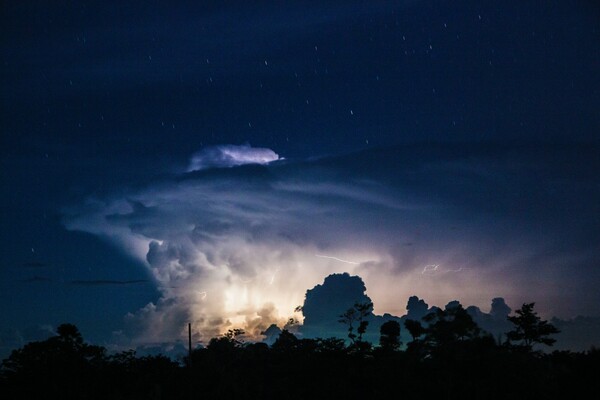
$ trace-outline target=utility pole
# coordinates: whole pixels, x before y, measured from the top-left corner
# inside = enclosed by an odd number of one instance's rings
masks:
[[[188,351],[189,349],[188,358],[188,367],[191,367],[192,365],[192,338],[191,327],[191,323],[188,323]]]

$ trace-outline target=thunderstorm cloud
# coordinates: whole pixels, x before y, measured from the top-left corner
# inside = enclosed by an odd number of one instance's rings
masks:
[[[504,297],[510,305],[535,300],[543,312],[569,316],[591,310],[599,295],[589,296],[589,304],[569,301],[576,291],[589,290],[581,273],[594,274],[593,260],[597,260],[598,221],[588,219],[600,202],[599,189],[590,170],[598,170],[597,148],[570,149],[552,147],[496,148],[474,145],[414,146],[364,151],[357,154],[306,161],[271,163],[280,157],[272,150],[238,146],[219,146],[203,150],[193,157],[187,172],[144,188],[89,200],[65,210],[64,223],[69,229],[89,232],[108,239],[144,264],[161,294],[159,299],[126,316],[129,332],[139,343],[156,343],[182,338],[188,320],[193,323],[195,340],[204,341],[231,328],[244,328],[250,337],[257,338],[273,324],[283,327],[288,317],[303,318],[293,310],[304,301],[306,292],[332,273],[348,272],[363,278],[377,313],[404,314],[406,299],[413,294],[439,305],[458,298],[463,304],[488,305],[491,298]]]

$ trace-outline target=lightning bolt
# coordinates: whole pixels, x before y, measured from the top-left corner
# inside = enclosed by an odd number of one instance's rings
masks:
[[[443,273],[457,273],[462,271],[466,268],[461,267],[457,269],[451,270],[443,270],[439,268],[441,266],[438,264],[434,264],[430,265],[426,265],[423,269],[421,273],[423,275],[432,275],[438,272]]]
[[[322,258],[333,259],[333,260],[349,264],[355,265],[359,265],[361,263],[357,262],[344,260],[336,257],[324,255],[315,254],[316,257]]]
[[[455,270],[450,270],[444,271],[445,273],[460,272],[464,270],[464,269],[465,268],[461,267]]]
[[[279,268],[277,268],[274,272],[269,281],[269,285],[272,285],[274,283],[275,277],[277,273],[279,270]]]
[[[423,269],[421,273],[423,275],[429,273],[433,274],[434,273],[438,271],[439,265],[440,264],[435,264],[437,265],[426,265]]]

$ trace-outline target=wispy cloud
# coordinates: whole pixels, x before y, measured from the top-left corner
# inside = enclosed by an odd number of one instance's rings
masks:
[[[32,262],[25,262],[19,265],[22,267],[25,268],[40,268],[48,266],[49,265],[43,262],[34,261]]]
[[[20,282],[25,283],[31,283],[46,282],[50,282],[52,281],[50,278],[41,276],[35,276],[33,277],[21,280]]]
[[[103,286],[124,285],[129,285],[134,284],[147,283],[149,280],[73,280],[69,282],[73,285],[84,286]]]

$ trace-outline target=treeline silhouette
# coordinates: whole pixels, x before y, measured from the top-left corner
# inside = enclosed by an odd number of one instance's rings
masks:
[[[418,320],[406,320],[403,327],[395,320],[381,324],[379,343],[375,344],[362,340],[369,324],[364,318],[372,309],[372,303],[358,303],[339,316],[339,322],[347,328],[348,340],[333,337],[312,339],[300,338],[284,329],[273,344],[243,342],[243,330],[235,329],[211,340],[206,347],[194,350],[179,363],[163,355],[139,357],[131,350],[109,355],[104,347],[85,343],[77,327],[70,324],[59,325],[56,336],[43,341],[30,343],[14,351],[2,363],[0,371],[0,399],[34,399],[43,398],[76,399],[293,399],[332,398],[348,399],[399,398],[480,399],[538,399],[561,398],[587,392],[598,393],[600,386],[597,374],[600,369],[600,351],[593,348],[585,352],[553,351],[541,352],[539,346],[551,346],[558,331],[553,325],[540,318],[534,310],[534,303],[525,304],[508,319],[514,327],[502,338],[495,338],[478,327],[469,313],[456,301],[441,309],[437,309]],[[406,329],[413,339],[405,344],[400,342],[401,329]]]

